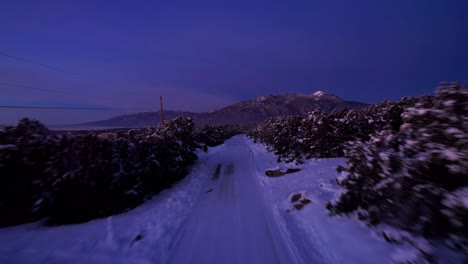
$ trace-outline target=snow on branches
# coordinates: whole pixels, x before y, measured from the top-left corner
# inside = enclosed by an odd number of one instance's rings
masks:
[[[437,89],[434,100],[417,100],[413,106],[407,108],[401,116],[403,123],[397,131],[386,129],[372,135],[369,141],[358,140],[348,143],[345,149],[345,155],[348,159],[346,167],[339,168],[343,174],[338,181],[346,190],[337,202],[328,206],[331,212],[336,214],[357,212],[359,218],[370,224],[384,223],[427,238],[444,239],[454,248],[468,254],[468,229],[465,225],[468,221],[468,145],[468,89],[457,83],[444,85]]]
[[[405,98],[398,102],[393,102],[385,101],[376,105],[371,105],[365,108],[348,110],[344,109],[338,110],[328,114],[316,109],[311,112],[304,118],[292,116],[288,117],[279,117],[271,118],[250,130],[249,135],[256,140],[265,144],[278,155],[278,160],[293,161],[301,163],[304,158],[319,158],[342,157],[345,144],[349,141],[357,139],[367,141],[373,133],[387,129],[394,131],[398,130],[403,121],[400,114],[407,108],[414,105],[417,101],[432,102],[432,97],[427,96],[420,98]]]
[[[136,206],[151,196],[168,187],[188,173],[188,168],[197,158],[194,152],[202,142],[194,131],[193,119],[180,117],[165,122],[156,127],[125,132],[107,133],[106,138],[101,134],[89,131],[85,132],[59,133],[50,131],[36,120],[22,119],[15,125],[0,130],[0,215],[0,226],[10,225],[45,218],[52,224],[76,223],[121,212]],[[202,140],[211,141],[211,135],[206,135]],[[217,144],[222,139],[217,138]]]

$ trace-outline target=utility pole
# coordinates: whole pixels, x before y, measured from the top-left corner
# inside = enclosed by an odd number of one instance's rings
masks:
[[[160,124],[163,124],[164,120],[163,117],[163,100],[161,95],[160,98]]]

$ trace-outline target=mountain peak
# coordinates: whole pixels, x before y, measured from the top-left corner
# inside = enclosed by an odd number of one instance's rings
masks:
[[[328,94],[322,91],[315,91],[317,92],[313,93],[314,96],[318,96],[319,97],[325,95],[326,95]]]
[[[337,96],[326,92],[320,91],[316,91],[316,92],[312,94],[312,96],[314,99],[315,100],[330,100],[338,102],[342,101],[346,101],[341,98]]]
[[[261,96],[257,98],[256,97],[256,101],[260,102],[264,102],[273,97],[273,96],[272,94],[268,94],[268,95]]]

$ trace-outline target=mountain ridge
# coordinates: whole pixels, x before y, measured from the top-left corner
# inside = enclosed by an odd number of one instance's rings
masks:
[[[270,94],[261,96],[230,105],[214,111],[198,113],[193,112],[164,110],[163,113],[165,119],[170,119],[179,116],[188,117],[192,117],[197,125],[207,125],[248,124],[260,122],[272,117],[281,116],[296,115],[305,116],[309,112],[315,109],[319,109],[325,112],[330,112],[334,110],[346,108],[358,108],[367,106],[368,104],[352,101],[347,101],[335,95],[321,91],[317,91],[311,94],[293,93],[280,94],[276,95]],[[79,124],[79,126],[108,127],[126,127],[130,128],[154,126],[159,123],[159,112],[141,112],[131,114],[116,116],[109,119]]]

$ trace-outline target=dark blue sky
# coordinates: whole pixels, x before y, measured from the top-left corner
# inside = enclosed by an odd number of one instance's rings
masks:
[[[8,0],[0,2],[0,52],[50,66],[57,70],[17,60],[0,55],[0,82],[59,91],[52,92],[0,85],[0,104],[130,107],[155,108],[159,95],[164,95],[167,108],[178,110],[206,111],[232,103],[266,94],[295,92],[308,93],[321,90],[335,94],[345,99],[373,103],[386,99],[397,100],[403,96],[432,93],[440,81],[468,81],[468,1],[464,0],[327,1],[241,1],[103,1],[31,1]],[[77,121],[92,120],[124,112],[98,112],[69,111],[8,110],[0,109],[0,123],[10,122],[20,115],[31,115],[42,119],[48,123],[73,123]]]

